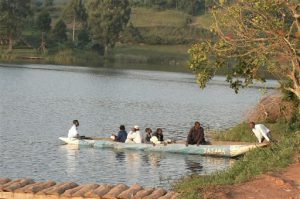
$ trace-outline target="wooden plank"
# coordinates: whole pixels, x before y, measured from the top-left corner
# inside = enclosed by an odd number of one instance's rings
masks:
[[[6,186],[7,187],[13,184],[14,183],[21,181],[21,179],[16,179],[18,180],[11,181],[0,186],[0,191],[5,191],[3,190]]]
[[[11,192],[4,192],[0,191],[0,198],[3,199],[1,198],[8,199],[12,199],[14,194]]]
[[[143,198],[144,199],[157,199],[165,195],[167,192],[165,189],[159,188],[155,190],[154,190],[151,195],[149,195]]]
[[[171,191],[169,192],[165,195],[159,198],[160,199],[173,199],[171,198],[177,194],[178,193]]]
[[[3,188],[3,190],[8,192],[12,192],[17,189],[20,188],[21,188],[29,184],[33,184],[35,182],[31,179],[21,179],[21,180],[10,185]]]
[[[108,193],[103,196],[104,199],[113,199],[117,198],[118,195],[129,188],[127,185],[123,184],[117,184],[116,186],[111,189]]]
[[[31,184],[30,184],[18,189],[13,192],[18,193],[25,193],[26,190],[28,189],[28,190],[35,186],[37,186],[43,183],[44,182],[36,182]]]
[[[104,196],[107,193],[114,187],[111,185],[103,184],[105,185],[100,185],[97,189],[89,191],[90,192],[85,193],[84,197],[85,196],[86,197],[95,197],[95,198]]]
[[[87,184],[85,185],[79,190],[72,195],[72,197],[84,197],[85,193],[89,192],[89,191],[97,189],[99,186],[98,184]]]
[[[132,198],[135,199],[140,199],[145,197],[151,194],[154,190],[154,188],[148,188],[143,190],[142,190],[136,193],[136,195]]]
[[[11,179],[7,178],[1,178],[0,181],[0,185],[3,185],[11,181]]]
[[[70,189],[74,188],[78,186],[79,185],[73,182],[65,182],[67,183],[63,183],[59,186],[53,189],[46,191],[45,194],[52,195],[60,195],[67,190]]]
[[[14,195],[13,199],[31,199],[35,198],[34,195],[35,194],[23,193],[14,193]]]
[[[68,182],[66,182],[64,183],[57,184],[46,189],[42,190],[36,194],[40,195],[51,194],[56,195],[57,193],[63,191],[61,190],[65,191],[64,189],[66,188],[71,189],[75,187],[79,185]],[[72,184],[71,185],[71,186],[68,185]],[[76,185],[76,186],[72,186],[75,185]]]
[[[37,193],[42,190],[50,188],[56,185],[56,182],[52,181],[46,181],[48,182],[43,182],[42,184],[31,187],[33,188],[27,189],[24,191],[27,193]]]
[[[84,185],[80,185],[72,189],[67,190],[61,195],[64,197],[71,197],[74,193],[78,191],[83,187],[84,187]]]
[[[144,188],[137,184],[133,184],[135,185],[132,185],[129,189],[122,192],[118,197],[118,198],[123,199],[128,199],[133,198],[134,195],[138,192]]]

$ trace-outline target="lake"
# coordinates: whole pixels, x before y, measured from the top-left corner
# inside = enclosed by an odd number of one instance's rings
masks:
[[[153,129],[162,128],[166,138],[185,139],[190,128],[196,120],[202,123],[206,131],[222,129],[230,127],[241,121],[246,111],[258,102],[262,95],[258,88],[250,88],[243,90],[237,95],[225,84],[223,77],[217,77],[209,84],[205,90],[201,90],[195,83],[194,76],[190,74],[139,70],[122,70],[99,68],[46,65],[15,65],[1,64],[0,72],[0,177],[18,178],[27,177],[39,180],[74,181],[80,183],[94,182],[99,183],[124,183],[129,185],[138,183],[146,187],[155,187],[160,186],[169,188],[174,181],[186,175],[193,174],[205,174],[228,168],[233,163],[231,159],[202,157],[191,155],[185,155],[158,153],[146,153],[138,151],[123,151],[87,148],[76,148],[64,145],[58,140],[58,136],[66,136],[73,120],[77,118],[80,122],[79,132],[87,136],[108,137],[113,133],[117,133],[119,125],[123,123],[128,131],[133,125],[139,125],[143,131],[147,126]],[[270,86],[276,86],[276,82],[271,81]]]

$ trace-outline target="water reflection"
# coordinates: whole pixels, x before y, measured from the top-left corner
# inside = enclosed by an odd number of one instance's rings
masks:
[[[194,174],[195,172],[195,174],[200,172],[204,169],[203,168],[202,164],[198,161],[193,159],[189,156],[186,156],[185,161],[187,171],[188,170],[192,173]]]
[[[124,151],[115,151],[115,155],[116,161],[120,163],[121,164],[125,162],[126,160],[126,155]]]
[[[74,175],[76,172],[77,162],[76,157],[78,156],[79,152],[79,146],[73,145],[62,145],[61,147],[60,145],[60,150],[62,150],[65,155],[66,159],[66,173],[69,175]]]

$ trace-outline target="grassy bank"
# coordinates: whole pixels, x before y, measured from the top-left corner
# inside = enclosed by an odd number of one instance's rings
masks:
[[[0,61],[3,62],[26,63],[42,63],[47,64],[70,65],[93,66],[103,66],[127,69],[139,69],[154,70],[184,72],[189,72],[187,66],[188,56],[187,51],[189,46],[185,45],[156,45],[128,44],[118,44],[112,51],[110,55],[105,59],[94,51],[90,50],[70,49],[50,50],[47,54],[42,54],[34,49],[15,49],[9,53],[4,49],[0,51]],[[31,57],[36,57],[40,59],[28,59]]]
[[[188,199],[204,197],[203,196],[204,191],[214,190],[217,187],[224,185],[230,185],[247,181],[260,174],[270,171],[277,171],[289,165],[293,161],[295,154],[299,152],[300,132],[293,133],[289,128],[288,124],[282,123],[268,125],[272,131],[272,135],[279,139],[277,144],[273,144],[266,148],[261,148],[253,150],[242,157],[230,168],[225,171],[216,173],[211,175],[199,176],[189,176],[181,180],[173,186],[175,190],[181,193],[182,198]],[[233,140],[229,138],[237,134],[238,130],[246,132],[245,126],[247,124],[242,124],[232,129],[226,133],[226,137],[217,137],[220,139]],[[247,139],[244,140],[252,141],[252,139],[246,135]]]
[[[230,129],[217,133],[213,133],[213,138],[214,140],[227,141],[236,141],[251,142],[255,142],[258,140],[257,139],[253,134],[250,128],[249,127],[248,123],[242,123]],[[269,123],[265,125],[270,129],[270,130],[272,134],[272,138],[276,140],[282,140],[284,137],[284,135],[293,131],[289,125],[285,123],[279,123],[281,122],[277,123]]]
[[[133,45],[119,45],[113,49],[112,54],[108,57],[116,62],[124,64],[124,63],[139,64],[168,65],[176,67],[182,67],[183,71],[187,71],[187,67],[188,56],[187,51],[189,46],[183,45],[171,45],[173,46],[167,45],[138,45],[131,44]]]
[[[6,50],[0,50],[0,62],[27,63],[37,63],[46,64],[69,65],[73,65],[92,66],[96,66],[103,65],[104,61],[103,57],[96,53],[97,52],[75,49],[64,49],[57,51],[43,54],[34,49],[15,49],[11,52],[7,52]]]

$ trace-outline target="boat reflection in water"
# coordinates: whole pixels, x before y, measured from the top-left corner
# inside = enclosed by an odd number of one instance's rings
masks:
[[[85,147],[80,147],[72,145],[64,145],[59,148],[59,152],[64,154],[66,167],[65,172],[67,178],[72,181],[83,183],[97,182],[98,183],[107,183],[111,184],[124,183],[130,185],[137,183],[147,187],[148,186],[162,186],[168,188],[170,188],[173,182],[186,175],[198,174],[203,175],[228,168],[235,160],[228,158],[217,158],[194,155],[186,155],[158,152],[148,152],[129,150],[105,149],[97,149]]]

